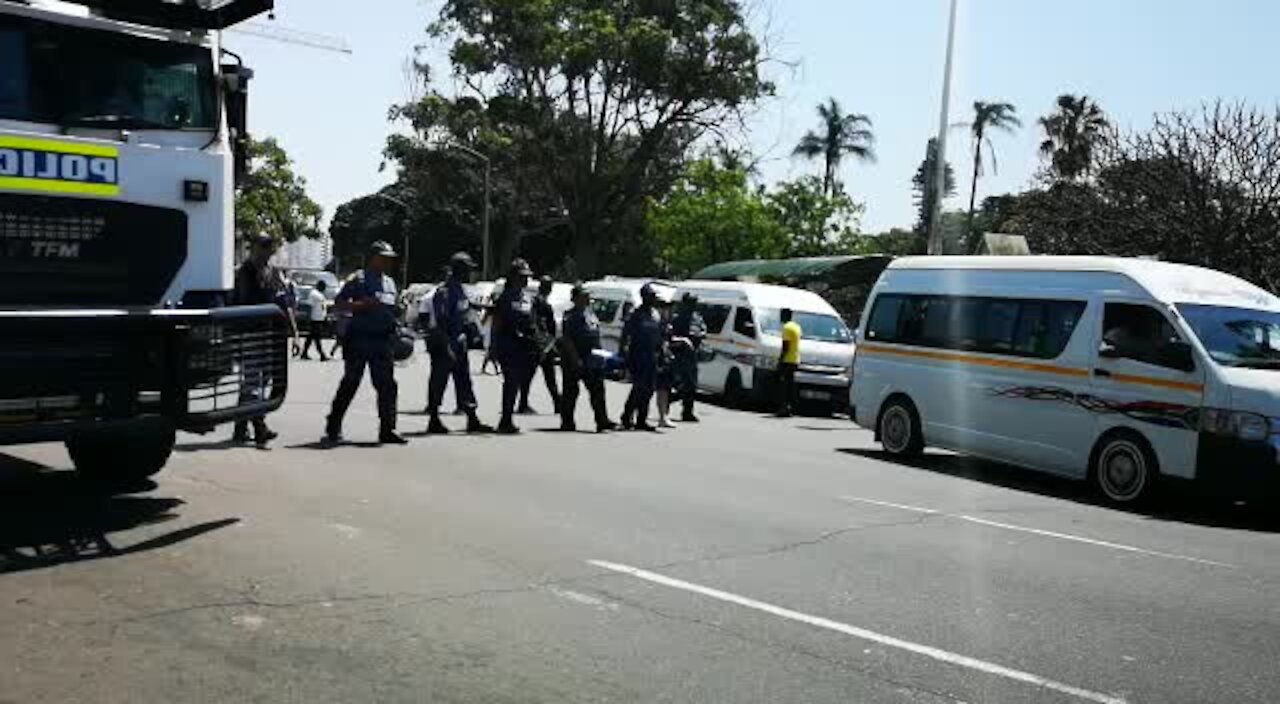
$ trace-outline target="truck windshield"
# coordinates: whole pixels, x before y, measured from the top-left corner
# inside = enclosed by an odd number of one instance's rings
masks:
[[[837,343],[852,343],[852,336],[846,325],[839,317],[827,314],[793,311],[793,320],[801,326],[803,339]],[[760,314],[760,326],[764,332],[777,336],[781,334],[782,323],[779,309],[761,309]]]
[[[216,104],[212,51],[200,46],[56,24],[22,17],[0,15],[0,118],[72,126],[132,129],[214,129]]]
[[[1211,357],[1218,363],[1226,366],[1280,370],[1280,313],[1252,309],[1186,304],[1178,304],[1177,309],[1186,320]]]

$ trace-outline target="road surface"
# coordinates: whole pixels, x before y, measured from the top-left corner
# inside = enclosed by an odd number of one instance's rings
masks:
[[[352,444],[326,451],[317,443],[340,366],[295,362],[289,404],[271,420],[282,436],[270,451],[230,446],[220,437],[184,436],[171,464],[150,492],[104,499],[78,493],[57,445],[6,449],[0,464],[0,702],[727,702],[1231,702],[1280,702],[1280,525],[1248,507],[1166,507],[1151,515],[1098,507],[1078,486],[937,453],[907,466],[877,455],[872,437],[843,419],[779,419],[707,406],[702,422],[657,435],[541,432],[558,424],[552,416],[527,417],[522,437],[423,437],[423,371],[401,369],[401,429],[413,439],[409,447],[372,447],[377,424],[368,387],[358,396],[345,431]],[[479,377],[482,414],[496,422],[497,380]],[[610,405],[619,409],[624,388],[612,385]],[[583,398],[580,427],[590,427]],[[534,405],[550,406],[540,388]]]

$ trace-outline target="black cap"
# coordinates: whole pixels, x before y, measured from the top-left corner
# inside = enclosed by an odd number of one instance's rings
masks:
[[[656,299],[657,295],[656,289],[650,284],[645,283],[641,288],[639,292],[642,300],[646,301]]]
[[[372,243],[369,248],[368,253],[371,256],[377,255],[387,257],[397,257],[398,255],[392,246],[384,241],[380,240]]]
[[[511,261],[509,269],[509,276],[523,276],[528,277],[533,276],[533,272],[525,259],[521,258],[517,258]]]
[[[584,294],[589,296],[590,292],[583,284],[579,283],[572,287],[570,296],[571,300],[575,299]]]
[[[274,249],[276,245],[275,239],[269,235],[262,234],[255,237],[254,238],[252,243],[254,247],[268,247]]]
[[[466,251],[458,251],[451,256],[449,262],[449,267],[455,270],[462,268],[471,269],[475,269],[475,263],[472,257]]]
[[[698,297],[694,292],[686,291],[681,298],[683,302],[692,304],[698,302]]]

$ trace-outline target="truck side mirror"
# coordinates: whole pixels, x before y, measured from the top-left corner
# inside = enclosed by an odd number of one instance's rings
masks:
[[[248,85],[254,74],[252,70],[239,64],[223,64],[221,68],[222,72],[222,86],[234,166],[234,177],[237,184],[243,181],[248,175],[249,163],[248,147],[249,137],[247,126],[248,100]]]

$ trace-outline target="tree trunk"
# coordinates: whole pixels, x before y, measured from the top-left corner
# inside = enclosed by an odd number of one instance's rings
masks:
[[[587,280],[595,278],[599,275],[598,271],[600,255],[598,243],[594,235],[590,217],[579,217],[574,220],[572,235],[572,253],[577,274],[580,279]]]
[[[976,238],[973,230],[974,226],[976,202],[976,193],[980,174],[982,154],[982,141],[980,137],[976,143],[968,218],[967,221],[965,242],[966,248],[970,250],[965,254],[972,254]]]

